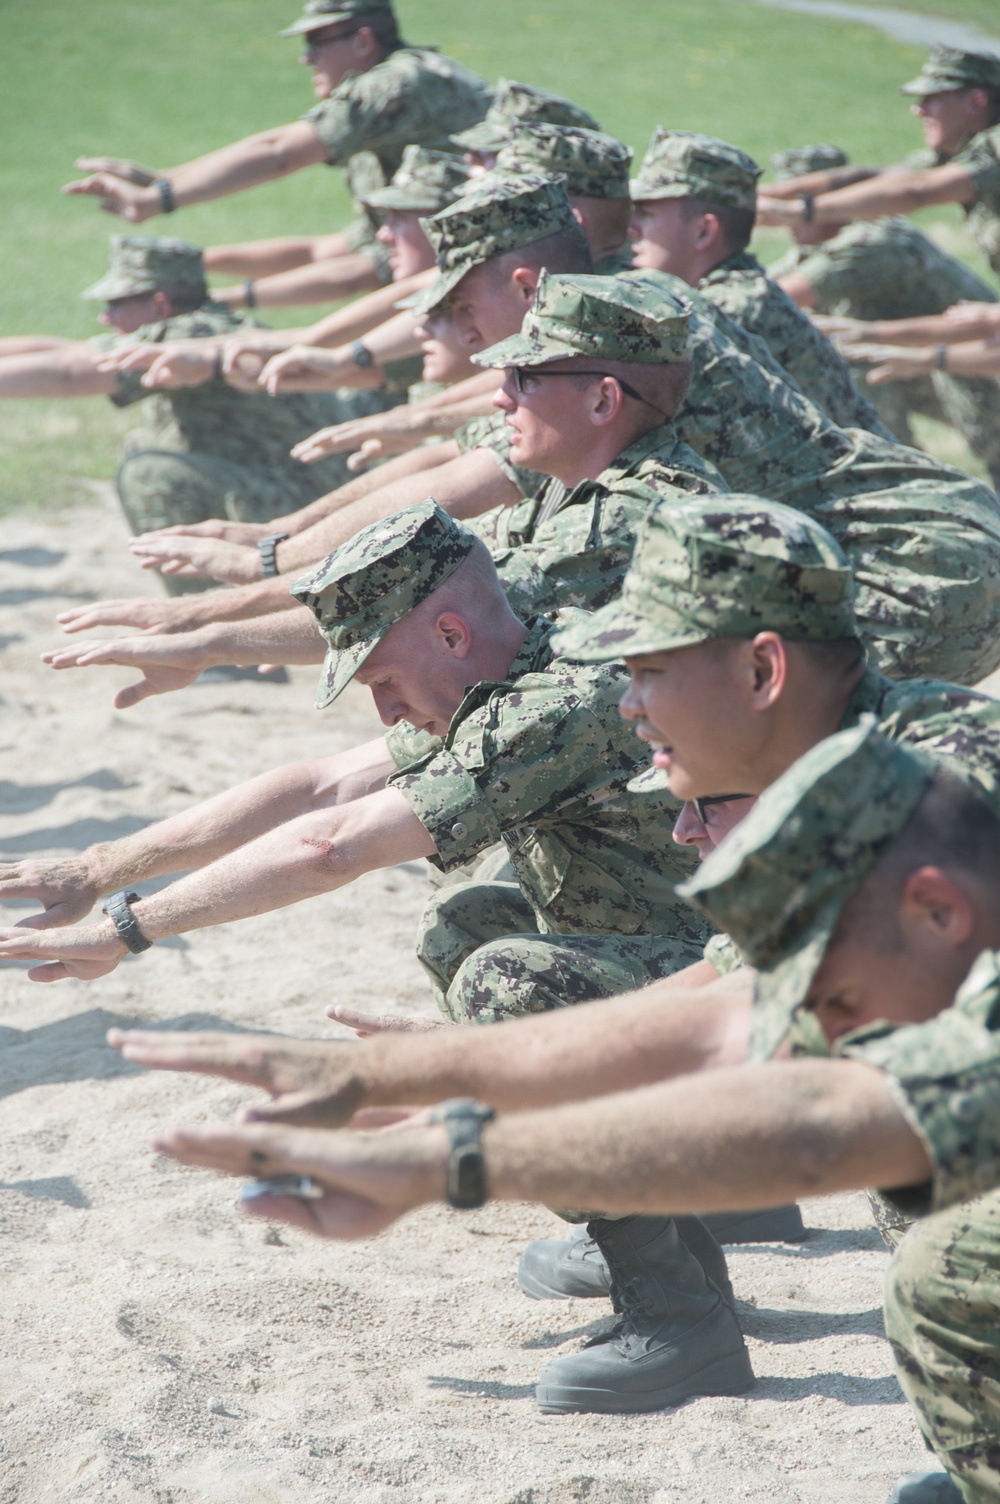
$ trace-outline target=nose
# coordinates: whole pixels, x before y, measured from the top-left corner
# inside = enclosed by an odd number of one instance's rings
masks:
[[[619,703],[619,713],[625,719],[639,719],[643,714],[643,707],[636,679],[633,675]]]
[[[376,233],[376,239],[384,245],[391,247],[395,241],[395,237],[387,222],[383,223]]]
[[[375,705],[376,711],[383,725],[391,727],[398,723],[403,717],[405,707],[402,706],[394,693],[372,686],[371,691]]]
[[[502,383],[493,396],[493,405],[506,413],[511,413],[515,411],[518,405],[513,385],[513,378],[511,374],[507,373]]]
[[[636,241],[641,238],[642,232],[636,215],[634,213],[629,220],[628,231],[628,236],[630,240]]]
[[[708,833],[704,824],[699,817],[692,801],[685,801],[673,829],[673,840],[682,846],[693,845],[699,846],[708,839]]]

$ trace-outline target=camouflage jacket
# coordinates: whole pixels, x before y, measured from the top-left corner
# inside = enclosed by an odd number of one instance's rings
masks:
[[[975,202],[965,209],[968,227],[973,240],[995,273],[1000,277],[1000,125],[995,125],[974,136],[962,151],[952,159],[954,164],[965,169],[973,180],[977,196]]]
[[[918,1216],[975,1198],[1000,1185],[1000,953],[985,951],[978,957],[950,1007],[925,1023],[896,1026],[879,1022],[845,1036],[837,1044],[835,1054],[862,1062],[883,1072],[906,1119],[924,1145],[933,1168],[932,1180],[925,1185],[881,1192],[889,1202],[909,1216]]]
[[[776,278],[795,272],[807,281],[814,292],[819,313],[869,320],[888,320],[938,314],[960,300],[996,302],[996,294],[965,265],[936,245],[923,231],[903,217],[890,217],[872,221],[857,221],[840,229],[831,239],[816,247],[797,247],[769,271]]]
[[[846,363],[827,338],[768,275],[754,256],[745,252],[726,260],[701,279],[697,287],[705,299],[717,306],[736,323],[765,342],[777,362],[796,381],[803,392],[839,426],[868,429],[884,436],[885,432],[874,409],[857,387]]]
[[[670,840],[679,803],[668,794],[636,796],[626,786],[643,759],[643,750],[617,708],[628,677],[621,665],[580,665],[552,654],[553,623],[535,618],[504,682],[480,684],[470,689],[442,741],[433,741],[405,726],[391,732],[386,740],[400,765],[408,748],[420,753],[388,781],[403,794],[436,843],[436,865],[447,872],[502,840],[542,933],[651,934],[677,937],[694,946],[703,945],[711,929],[674,896],[674,885],[692,870],[691,855]]]
[[[548,483],[550,477],[515,464],[511,457],[511,431],[501,411],[479,416],[466,422],[455,434],[456,443],[463,454],[481,447],[491,454],[504,475],[515,484],[524,498],[534,498]]]
[[[352,194],[356,198],[387,181],[398,168],[406,145],[417,144],[434,150],[453,151],[449,137],[482,119],[492,99],[491,91],[482,78],[436,50],[399,47],[367,72],[350,75],[325,99],[304,115],[324,144],[329,164],[346,166]]]
[[[522,616],[571,606],[594,610],[616,597],[632,556],[637,530],[656,496],[701,495],[728,489],[719,472],[680,442],[672,424],[664,423],[635,441],[595,480],[585,480],[568,492],[559,482],[550,481],[541,496],[484,518],[478,529],[493,550],[497,570],[513,610]]]
[[[325,460],[306,468],[289,456],[292,446],[319,428],[343,420],[344,414],[336,393],[269,396],[241,393],[219,378],[198,386],[154,393],[141,385],[141,373],[118,373],[112,402],[122,408],[145,400],[144,418],[150,446],[175,451],[206,454],[253,470],[260,476],[315,496],[342,483],[342,468]],[[100,337],[92,343],[99,348],[116,348],[140,341],[162,343],[172,340],[218,337],[254,325],[254,321],[210,301],[196,311],[145,327],[125,337]],[[322,472],[312,478],[302,475],[307,468]]]

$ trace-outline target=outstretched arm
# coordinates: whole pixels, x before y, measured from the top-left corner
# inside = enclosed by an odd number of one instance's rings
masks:
[[[337,258],[351,254],[347,240],[340,232],[328,235],[284,237],[208,247],[203,250],[203,261],[206,272],[252,279],[263,278],[288,271],[311,262]]]
[[[98,369],[103,353],[82,342],[62,342],[49,348],[21,354],[10,354],[0,359],[0,398],[53,398],[111,394],[117,389],[114,374]]]
[[[386,788],[346,803],[293,818],[132,906],[144,935],[151,941],[268,912],[347,885],[367,871],[432,854],[434,843],[399,790]],[[128,953],[109,919],[96,924],[43,931],[20,928],[0,930],[0,957],[45,962],[28,971],[29,979],[45,983],[71,977],[90,979],[111,972]]]
[[[554,1205],[598,1205],[610,1212],[678,1215],[783,1204],[804,1195],[829,1193],[874,1184],[886,1187],[923,1183],[932,1173],[926,1149],[904,1118],[885,1076],[867,1066],[842,1060],[809,1060],[736,1067],[591,1101],[501,1117],[482,1130],[488,1193],[492,1199],[532,1200]],[[251,1124],[229,1128],[175,1129],[157,1138],[153,1146],[181,1162],[257,1178],[287,1173],[311,1176],[324,1192],[313,1202],[269,1195],[247,1205],[252,1214],[281,1219],[330,1238],[371,1236],[415,1206],[445,1200],[448,1145],[444,1128],[423,1114],[380,1133],[328,1132]]]
[[[781,198],[759,193],[757,204],[757,223],[769,226],[792,225],[812,221],[825,224],[845,224],[857,219],[871,219],[893,214],[908,214],[930,206],[948,203],[971,204],[976,199],[976,188],[969,171],[955,164],[924,170],[901,169],[884,172],[873,178],[832,192],[821,193],[812,200],[811,213],[808,205],[801,197]]]
[[[326,160],[327,150],[309,122],[299,122],[261,132],[165,172],[163,178],[169,183],[174,206],[179,208],[219,198],[265,183]],[[66,185],[63,192],[98,197],[102,209],[133,223],[141,223],[164,212],[163,198],[157,185],[141,186],[107,172],[101,172]]]
[[[133,1062],[152,1067],[217,1075],[259,1086],[275,1099],[249,1109],[250,1118],[322,1127],[340,1126],[359,1108],[433,1102],[450,1097],[471,1095],[510,1111],[593,1097],[744,1060],[748,1046],[752,975],[747,973],[703,986],[682,987],[685,979],[699,980],[699,968],[627,995],[515,1021],[501,1029],[444,1029],[418,1034],[380,1033],[362,1043],[276,1040],[271,1036],[112,1031],[111,1040]]]
[[[99,897],[127,885],[159,876],[202,868],[273,829],[313,811],[337,807],[381,789],[395,765],[382,738],[328,758],[284,765],[116,841],[95,844],[76,856],[55,859],[31,858],[15,862],[0,862],[0,902],[15,898],[37,898],[47,912],[23,921],[24,927],[42,929],[69,924],[88,912]]]

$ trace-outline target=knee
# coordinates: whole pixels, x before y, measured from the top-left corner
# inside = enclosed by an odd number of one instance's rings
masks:
[[[500,1022],[529,1013],[540,1012],[555,1006],[543,973],[535,973],[529,956],[524,955],[514,942],[499,942],[481,946],[459,967],[448,990],[447,999],[449,1015],[458,1021],[483,1023]]]

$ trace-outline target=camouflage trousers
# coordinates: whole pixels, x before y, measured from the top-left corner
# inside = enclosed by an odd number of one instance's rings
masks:
[[[894,1353],[899,1380],[927,1441],[968,1504],[1000,1501],[1000,1190],[917,1221],[900,1241],[886,1275],[886,1331]]]
[[[515,882],[464,882],[438,891],[425,909],[418,932],[417,954],[430,978],[438,1006],[453,1021],[491,1023],[638,989],[701,959],[701,947],[674,937],[642,935],[540,934],[533,909]]]
[[[971,452],[987,467],[994,489],[1000,489],[1000,383],[989,377],[957,378],[946,372],[934,372],[927,376],[904,382],[891,382],[875,387],[868,386],[861,375],[862,387],[886,424],[902,443],[916,447],[910,420],[913,414],[919,414],[951,426],[963,436]]]

